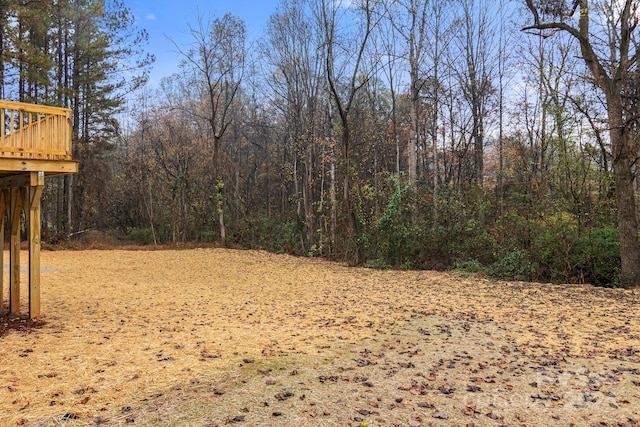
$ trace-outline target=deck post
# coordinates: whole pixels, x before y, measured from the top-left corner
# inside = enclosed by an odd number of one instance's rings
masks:
[[[9,221],[10,233],[10,289],[9,306],[10,314],[15,315],[19,315],[20,311],[20,221],[22,202],[21,192],[19,187],[13,187],[10,191],[10,202]]]
[[[3,305],[4,287],[4,240],[5,234],[4,230],[5,224],[6,201],[8,200],[8,194],[7,190],[0,190],[0,309]]]
[[[29,205],[25,207],[25,214],[28,209],[29,220],[28,229],[29,241],[29,319],[35,319],[40,317],[40,260],[41,238],[41,197],[44,185],[44,172],[30,172],[30,186],[25,188],[25,193],[24,202]]]

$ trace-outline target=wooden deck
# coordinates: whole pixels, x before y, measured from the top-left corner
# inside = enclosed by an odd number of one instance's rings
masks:
[[[40,201],[46,177],[77,172],[78,164],[72,158],[72,133],[71,110],[67,109],[0,100],[0,253],[4,258],[5,235],[5,217],[10,235],[9,242],[9,314],[20,315],[20,236],[22,212],[27,221],[26,228],[28,232],[29,254],[29,318],[40,318],[40,250],[41,244]],[[4,262],[0,261],[0,310],[3,306],[4,290]]]

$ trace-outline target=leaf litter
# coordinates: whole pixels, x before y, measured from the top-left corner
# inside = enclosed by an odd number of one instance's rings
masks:
[[[178,426],[185,425],[212,426],[237,425],[258,426],[322,425],[385,426],[640,426],[640,328],[637,291],[499,281],[434,272],[397,272],[350,268],[331,262],[251,251],[196,249],[149,251],[70,251],[42,252],[43,319],[30,323],[7,317],[5,305],[0,313],[0,322],[19,326],[0,329],[0,415],[3,425],[51,426],[112,425]]]

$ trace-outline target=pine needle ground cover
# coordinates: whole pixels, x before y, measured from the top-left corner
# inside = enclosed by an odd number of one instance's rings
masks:
[[[5,304],[0,315],[0,426],[127,426],[502,426],[599,426],[640,425],[640,319],[638,291],[493,281],[434,272],[404,272],[349,268],[335,263],[250,251],[196,249],[151,251],[47,251],[42,253],[42,319],[36,323],[7,317]]]

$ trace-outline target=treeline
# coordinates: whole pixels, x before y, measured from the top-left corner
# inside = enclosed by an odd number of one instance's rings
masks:
[[[48,186],[43,231],[46,240],[63,239],[90,229],[104,230],[121,239],[144,244],[211,242],[312,256],[323,256],[383,268],[458,268],[503,278],[632,286],[634,278],[623,271],[619,226],[621,210],[629,221],[628,206],[620,204],[621,156],[610,132],[610,103],[580,55],[585,40],[541,24],[545,19],[582,29],[584,15],[560,1],[518,3],[477,0],[425,0],[373,1],[283,0],[271,16],[264,35],[249,39],[241,17],[195,16],[186,30],[192,38],[187,46],[175,45],[181,54],[180,71],[163,79],[159,87],[132,92],[125,85],[140,82],[131,69],[143,74],[148,60],[142,53],[145,32],[136,32],[130,13],[120,3],[87,1],[38,1],[50,21],[39,38],[19,22],[30,22],[34,1],[23,11],[16,0],[0,10],[3,97],[74,107],[79,176]],[[624,107],[625,132],[635,136],[635,56],[626,66],[619,104]],[[612,35],[633,18],[613,1],[589,29]],[[86,46],[80,42],[77,10],[94,13]],[[610,37],[610,45],[595,45],[595,53],[616,51],[636,27],[627,26],[622,38]],[[634,185],[638,144],[630,144],[623,152],[634,160],[626,169]],[[56,19],[59,10],[67,10],[66,27],[76,29],[66,34]],[[87,68],[74,75],[76,61]]]

